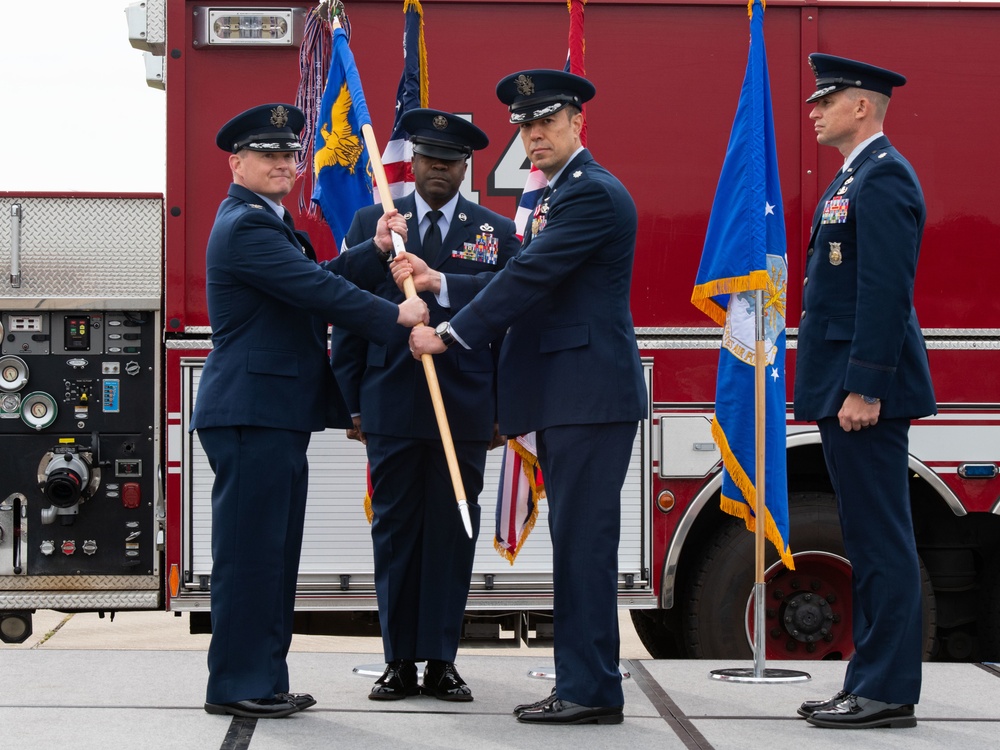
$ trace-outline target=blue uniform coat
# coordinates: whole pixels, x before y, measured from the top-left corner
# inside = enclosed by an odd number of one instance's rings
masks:
[[[913,304],[914,279],[925,217],[923,195],[913,168],[883,136],[871,143],[864,154],[858,155],[849,173],[839,173],[822,198],[813,219],[803,295],[803,309],[798,332],[794,405],[796,419],[813,420],[836,415],[849,392],[882,398],[881,418],[922,417],[936,412],[925,344]],[[823,213],[829,200],[847,201],[846,211]]]

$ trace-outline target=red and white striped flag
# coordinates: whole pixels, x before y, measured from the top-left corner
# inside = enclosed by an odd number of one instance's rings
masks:
[[[414,178],[412,170],[412,145],[409,141],[409,135],[400,125],[401,116],[409,110],[428,107],[427,57],[423,29],[423,11],[419,0],[405,0],[403,8],[405,17],[403,42],[404,66],[397,92],[393,130],[383,152],[382,159],[392,198],[396,200],[414,190]],[[374,191],[375,202],[379,201],[378,192]]]

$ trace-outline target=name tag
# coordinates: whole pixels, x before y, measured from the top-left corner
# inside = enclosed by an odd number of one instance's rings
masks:
[[[826,201],[822,215],[821,224],[833,224],[846,223],[850,199],[837,197]]]

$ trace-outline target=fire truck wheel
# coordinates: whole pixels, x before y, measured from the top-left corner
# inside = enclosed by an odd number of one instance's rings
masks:
[[[766,659],[848,659],[853,651],[851,631],[851,568],[845,558],[835,497],[828,493],[790,493],[789,502],[791,527],[795,529],[794,548],[804,552],[795,555],[796,571],[788,571],[780,562],[769,544],[766,558]],[[754,535],[747,532],[742,521],[728,519],[711,540],[699,562],[683,604],[684,644],[689,658],[731,659],[752,658],[752,605],[754,581]],[[936,627],[936,609],[933,589],[926,568],[920,561],[924,599],[924,624],[925,658],[929,658],[933,650]]]
[[[669,612],[662,609],[632,609],[630,613],[632,622],[638,637],[652,658],[661,659],[684,658],[684,652],[682,646],[675,635],[675,631],[670,628],[667,622]]]

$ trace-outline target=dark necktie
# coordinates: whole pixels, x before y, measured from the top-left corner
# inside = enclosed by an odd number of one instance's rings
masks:
[[[423,256],[428,261],[435,259],[441,250],[442,244],[442,239],[440,227],[438,221],[443,215],[442,211],[438,210],[431,210],[426,215],[430,222],[422,240]]]

